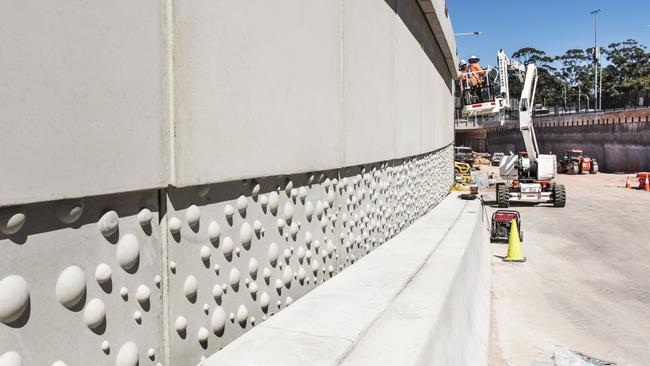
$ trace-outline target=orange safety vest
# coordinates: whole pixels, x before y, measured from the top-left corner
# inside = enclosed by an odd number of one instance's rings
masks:
[[[483,81],[483,78],[484,72],[482,68],[478,62],[474,63],[470,63],[469,65],[470,77],[470,82],[472,86],[481,85]]]

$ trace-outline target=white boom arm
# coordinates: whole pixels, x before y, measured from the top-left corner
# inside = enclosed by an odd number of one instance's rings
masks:
[[[502,161],[500,167],[500,175],[506,180],[535,180],[550,181],[555,177],[557,166],[555,155],[547,154],[540,154],[532,121],[534,106],[534,101],[538,77],[536,65],[534,63],[524,66],[515,61],[509,60],[503,52],[499,51],[499,59],[502,75],[505,75],[501,82],[502,93],[509,100],[506,67],[516,68],[519,73],[519,78],[525,71],[525,77],[519,104],[519,126],[524,140],[526,151],[529,157],[506,156]]]
[[[508,81],[509,69],[513,69],[517,71],[519,79],[523,81],[523,75],[526,71],[525,66],[514,60],[510,60],[503,50],[499,50],[497,58],[499,66],[500,89],[500,93],[504,100],[504,108],[510,108],[509,83]]]
[[[539,150],[532,121],[535,94],[538,76],[536,65],[532,63],[527,66],[525,79],[519,105],[519,126],[522,133],[529,159],[531,164],[535,164],[539,154]]]

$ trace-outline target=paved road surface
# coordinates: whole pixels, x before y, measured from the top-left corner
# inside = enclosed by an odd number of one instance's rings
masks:
[[[568,198],[566,208],[554,208],[547,205],[514,207],[521,212],[525,239],[523,250],[529,261],[522,264],[503,263],[496,255],[504,256],[508,245],[492,243],[493,263],[493,294],[491,356],[491,365],[529,365],[558,345],[567,346],[599,359],[618,361],[620,365],[650,365],[650,192],[624,189],[625,176],[609,174],[598,174],[594,176],[560,176],[557,181],[566,185]],[[487,192],[493,200],[494,190]],[[490,215],[497,208],[488,208]]]

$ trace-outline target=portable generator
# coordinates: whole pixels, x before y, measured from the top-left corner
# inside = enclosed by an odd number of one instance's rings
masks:
[[[513,218],[516,221],[520,240],[523,241],[523,233],[521,223],[521,217],[518,211],[510,210],[497,210],[492,216],[491,241],[508,241],[511,229],[512,222]]]

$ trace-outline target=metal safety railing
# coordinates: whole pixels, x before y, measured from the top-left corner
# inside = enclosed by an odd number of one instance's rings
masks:
[[[480,72],[473,72],[469,71],[465,72],[461,72],[460,83],[461,100],[463,106],[479,103],[494,101],[499,92],[498,70],[493,67],[489,66]]]

